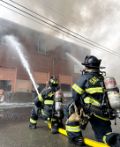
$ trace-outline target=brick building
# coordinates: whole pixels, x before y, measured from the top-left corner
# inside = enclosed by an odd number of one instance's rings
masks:
[[[34,31],[14,23],[1,19],[0,20],[0,41],[1,39],[0,48],[0,80],[3,81],[9,81],[11,85],[11,89],[13,92],[20,91],[31,91],[33,87],[28,75],[21,62],[17,53],[13,50],[4,45],[3,41],[2,40],[3,36],[8,35],[13,35],[17,37],[22,45],[24,46],[24,54],[28,61],[31,68],[32,73],[35,79],[36,83],[41,84],[45,84],[48,79],[49,79],[50,75],[56,75],[60,81],[61,85],[71,85],[72,83],[79,75],[78,73],[75,73],[74,69],[75,64],[71,59],[66,56],[66,51],[81,61],[82,61],[84,57],[90,53],[89,49],[81,48],[81,47],[69,42],[64,41],[42,33]]]

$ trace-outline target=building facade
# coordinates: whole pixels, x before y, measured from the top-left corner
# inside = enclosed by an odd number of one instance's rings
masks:
[[[88,49],[82,48],[81,47],[69,42],[66,42],[57,38],[38,32],[29,29],[11,22],[1,19],[0,22],[0,27],[5,29],[0,31],[0,39],[1,41],[3,37],[7,35],[12,35],[16,37],[22,45],[23,47],[22,51],[24,56],[29,64],[31,71],[36,83],[45,85],[47,80],[48,80],[51,75],[55,75],[59,80],[61,85],[71,85],[75,79],[79,76],[79,72],[78,74],[74,72],[74,67],[76,63],[72,60],[66,56],[66,51],[80,61],[82,61],[84,57],[90,53]],[[11,84],[11,90],[14,92],[20,91],[29,92],[33,89],[32,83],[27,72],[26,71],[19,57],[19,56],[15,50],[1,43],[0,46],[0,80],[3,81],[9,81]]]

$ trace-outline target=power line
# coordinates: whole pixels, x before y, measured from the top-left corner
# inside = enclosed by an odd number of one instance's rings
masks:
[[[56,14],[56,12],[59,16],[63,16],[61,17],[63,21],[65,21],[63,20],[67,18],[66,17],[63,13],[60,13],[64,10],[62,9],[57,8],[57,9],[54,7],[58,6],[54,4],[56,3],[52,1],[46,0],[45,0],[41,2],[45,3],[45,8],[48,8],[48,10],[52,10],[50,11],[54,13],[52,14]],[[80,22],[76,21],[76,20],[71,14],[70,16],[71,22],[69,23],[74,24],[76,24],[76,25]],[[49,5],[52,4],[52,7]],[[49,1],[49,3],[47,2]],[[67,6],[67,8],[68,8],[68,7]],[[70,6],[70,8],[71,8],[71,7]],[[72,11],[71,12],[72,14]],[[77,23],[75,23],[75,22],[76,22]]]
[[[80,38],[72,34],[71,33],[64,30],[60,28],[59,27],[61,26],[57,26],[53,25],[46,21],[31,14],[23,10],[22,10],[19,8],[13,5],[2,0],[1,0],[2,2],[20,11],[23,13],[24,13],[38,20],[39,20],[48,25],[61,31],[79,40],[79,41],[83,41],[83,42],[95,47],[96,47],[101,50],[103,50],[111,54],[113,54],[117,56],[120,56],[120,54],[114,51],[109,49],[109,50],[100,46],[97,45],[90,42],[89,43],[87,39],[87,41]]]
[[[9,10],[11,10],[11,11],[16,13],[24,17],[34,21],[39,24],[44,25],[38,21],[34,20],[36,19],[31,19],[31,18],[23,14],[19,13],[19,12],[12,9],[8,7],[1,4],[0,3],[1,6]],[[48,27],[51,29],[57,32],[58,33],[60,31],[53,29],[55,28],[52,28]]]
[[[0,3],[1,6],[16,13],[24,17],[29,19],[30,20],[34,21],[39,24],[43,25],[43,24],[36,20],[25,15],[21,13],[10,8],[1,4]],[[52,28],[48,26],[49,28],[55,30],[53,31],[59,32],[59,31]]]
[[[27,16],[19,12],[12,9],[8,7],[3,5],[4,4],[0,4],[1,6],[7,9],[20,15],[24,17],[29,19],[30,20],[34,21],[39,24],[43,25],[43,24],[33,18]],[[55,32],[59,33],[59,30],[56,29],[52,27],[52,29],[48,24],[48,27],[54,31],[57,31]],[[71,37],[71,36],[70,35],[70,37]],[[84,44],[84,43],[83,42],[83,44]],[[86,44],[85,43],[85,45],[86,45]]]
[[[106,50],[107,48],[107,50],[112,52],[110,53],[114,52],[116,52],[103,46],[85,37],[80,34],[77,33],[70,30],[64,26],[61,25],[56,23],[56,22],[53,21],[43,16],[38,13],[37,13],[34,11],[16,2],[12,0],[8,0],[16,4],[21,7],[22,7],[27,10],[45,19],[53,23],[58,26],[63,28],[70,32],[75,34],[76,35],[80,36],[82,38],[95,44],[100,47],[104,48]],[[116,53],[118,54],[117,51]]]
[[[23,13],[24,13],[38,20],[39,20],[48,25],[61,31],[63,31],[63,30],[58,27],[51,24],[46,21],[35,16],[25,11],[20,9],[17,7],[16,7],[13,5],[2,0],[1,1],[9,6],[10,6],[22,12]],[[64,30],[64,33],[68,33],[66,32]],[[11,10],[13,10],[12,8]],[[8,8],[8,7],[7,6],[7,8]]]
[[[62,21],[66,21],[63,19],[67,19],[65,17],[65,15],[64,15],[57,10],[52,8],[54,8],[54,6],[52,7],[48,6],[47,0],[46,2],[45,0],[41,2],[46,3],[45,5],[45,9],[49,10],[47,11],[51,10],[51,11],[54,15],[57,14],[60,16],[61,16]],[[55,23],[53,20],[48,18],[44,16],[39,13],[37,13],[29,8],[24,6],[24,5],[21,4],[16,2],[13,0],[8,0],[11,2],[15,4],[25,8],[26,9],[30,10],[32,12],[37,14],[35,15],[40,15],[40,16],[45,18],[50,21],[53,21]],[[76,24],[77,25],[78,22],[73,18],[75,17],[72,17],[72,21],[71,22],[72,24]],[[64,25],[60,24],[57,23],[57,24],[62,26]],[[52,2],[50,1],[49,1],[50,3]],[[66,27],[68,26],[63,26],[65,27]],[[75,23],[76,21],[77,23]],[[76,33],[75,31],[74,33]],[[52,3],[52,5],[53,5],[53,4]],[[58,17],[58,16],[57,15],[57,17]],[[71,17],[70,16],[70,18],[71,18]],[[72,30],[71,29],[71,31],[72,31]]]
[[[66,27],[57,23],[52,20],[51,20],[48,18],[39,14],[40,13],[37,13],[34,11],[16,2],[12,0],[8,0],[15,4],[35,14],[36,14],[36,15],[41,17],[51,22],[57,26],[59,26],[59,27],[64,29],[82,38],[83,39],[88,40],[86,41],[90,41],[88,42],[87,43],[91,42],[89,43],[93,43],[98,46],[106,50],[107,49],[112,52],[111,53],[114,51],[110,49],[105,47],[98,43],[91,40],[87,38],[82,35],[75,32],[74,32]],[[83,40],[82,39],[82,41],[83,41]],[[95,47],[96,47],[96,46],[95,45]],[[117,53],[117,52],[116,51],[116,53]]]

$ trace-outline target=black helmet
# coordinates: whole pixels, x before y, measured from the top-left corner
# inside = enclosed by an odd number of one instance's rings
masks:
[[[49,81],[49,85],[52,87],[58,87],[59,83],[56,77],[55,76],[51,76]]]
[[[96,57],[91,55],[92,56],[86,56],[84,61],[85,62],[81,64],[89,68],[95,68],[96,69],[103,68],[105,67],[100,67],[101,61],[101,60]]]

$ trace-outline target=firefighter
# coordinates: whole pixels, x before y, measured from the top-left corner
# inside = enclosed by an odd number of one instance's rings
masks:
[[[30,120],[29,128],[35,129],[37,124],[37,119],[38,121],[39,114],[42,114],[42,117],[44,117],[44,119],[51,121],[51,132],[54,134],[58,132],[58,125],[63,122],[61,122],[61,117],[57,118],[59,117],[55,116],[55,107],[54,98],[55,92],[59,91],[60,89],[58,81],[53,75],[50,79],[48,84],[47,87],[45,87],[40,94],[41,95],[38,95],[35,99],[34,104],[35,104],[33,109],[32,110]]]
[[[91,125],[95,135],[97,141],[103,142],[103,138],[104,138],[104,142],[108,143],[108,141],[110,146],[110,138],[113,139],[115,135],[113,134],[112,131],[110,119],[114,119],[114,115],[113,111],[108,102],[108,99],[105,91],[104,80],[103,74],[100,71],[101,68],[104,68],[102,67],[100,67],[101,61],[97,57],[90,55],[92,56],[86,56],[84,61],[85,62],[81,64],[85,66],[85,67],[80,78],[77,82],[73,84],[72,88],[73,92],[73,97],[72,95],[75,104],[77,108],[77,113],[79,114],[82,108],[85,115],[88,120],[82,125],[86,125],[88,122],[89,121]],[[69,141],[70,141],[76,144],[83,145],[83,138],[80,125],[79,120],[72,119],[72,121],[68,119],[68,121],[66,123],[66,129],[68,136]],[[119,134],[116,135],[118,137],[119,139]],[[119,140],[117,139],[116,139],[117,141]],[[109,110],[108,112],[106,111]]]

